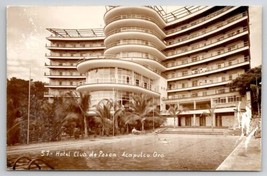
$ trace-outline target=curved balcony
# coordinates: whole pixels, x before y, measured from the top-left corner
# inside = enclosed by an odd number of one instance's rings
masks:
[[[161,49],[159,48],[153,43],[148,41],[142,40],[123,40],[121,41],[120,41],[112,43],[106,45],[107,47],[107,49],[118,46],[131,45],[136,45],[147,46],[155,48],[159,50]]]
[[[167,31],[167,35],[170,36],[181,34],[181,33],[186,32],[195,28],[206,24],[227,14],[228,13],[233,11],[239,8],[238,6],[227,6],[223,8],[210,14],[206,16],[193,21],[191,23],[180,26],[174,29]]]
[[[154,10],[150,8],[146,7],[139,6],[134,7],[122,6],[118,6],[114,8],[112,8],[105,13],[104,18],[106,25],[107,25],[115,21],[127,19],[129,19],[144,20],[153,22],[159,26],[161,28],[163,28],[165,26],[165,22],[158,13]],[[130,12],[130,14],[128,14],[126,13]],[[141,14],[146,14],[144,15]]]
[[[80,92],[87,91],[91,91],[108,90],[120,90],[129,92],[142,93],[152,96],[156,97],[160,97],[160,93],[156,91],[152,90],[150,90],[146,88],[139,86],[131,84],[122,83],[106,82],[107,83],[102,82],[100,83],[89,83],[81,85],[76,88],[76,90]]]
[[[178,92],[192,90],[206,88],[217,86],[225,85],[231,82],[232,81],[228,79],[228,80],[223,81],[219,81],[211,83],[207,83],[202,85],[193,86],[189,86],[185,88],[181,88],[167,89],[167,92]]]
[[[181,62],[180,64],[176,64],[170,67],[167,67],[167,71],[168,70],[178,69],[195,65],[200,64],[211,61],[234,54],[241,52],[242,52],[249,49],[248,42],[244,42],[244,43],[236,45],[233,47],[226,49],[225,49],[222,51],[214,53],[210,53],[210,55],[208,56],[202,57],[202,59],[196,59],[195,61],[188,59],[187,58],[185,63]],[[227,48],[227,47],[228,46],[224,47]],[[164,65],[167,66],[167,64]]]
[[[209,41],[209,43],[201,43],[202,46],[200,46],[200,44],[197,46],[185,47],[181,49],[180,48],[180,52],[176,52],[175,54],[171,56],[167,56],[166,59],[171,59],[176,57],[185,56],[183,55],[193,54],[191,53],[202,51],[202,50],[211,48],[217,45],[221,45],[222,44],[246,35],[248,35],[248,30],[247,28],[243,28],[243,30],[238,32],[238,30],[234,33],[229,33],[226,35],[222,37],[218,37],[217,40]]]
[[[134,32],[127,32],[123,33],[118,33],[110,36],[106,38],[104,42],[106,46],[106,48],[108,48],[119,45],[125,45],[134,44],[150,46],[158,49],[161,50],[165,49],[166,47],[165,43],[162,40],[155,36],[151,34],[146,33]],[[115,41],[117,42],[114,42]]]
[[[135,71],[135,72],[154,80],[159,78],[161,77],[160,74],[152,70],[137,63],[130,61],[114,59],[96,59],[94,60],[89,60],[83,61],[77,64],[77,68],[80,73],[84,73],[91,69],[95,68],[104,67],[117,67],[124,68],[130,70]]]
[[[72,45],[68,44],[64,45],[56,45],[52,44],[50,45],[46,45],[47,49],[52,50],[104,50],[105,48],[104,44],[98,44],[86,45],[82,46],[78,45]]]
[[[168,47],[172,47],[181,45],[203,38],[221,31],[232,26],[245,20],[248,19],[247,13],[245,12],[241,13],[243,14],[238,14],[222,22],[215,24],[217,25],[212,25],[212,26],[193,33],[189,35],[180,37],[168,42],[171,42],[172,43],[168,45]]]
[[[239,61],[238,61],[235,63],[230,65],[229,63],[225,63],[224,66],[214,68],[214,66],[212,69],[202,68],[197,71],[191,71],[191,72],[186,74],[186,75],[173,78],[166,79],[169,81],[172,81],[186,79],[197,77],[205,75],[211,74],[228,70],[240,67],[247,65],[249,65],[249,59],[244,59]]]
[[[160,72],[165,71],[166,71],[166,67],[164,65],[163,66],[159,60],[157,60],[147,57],[146,58],[142,57],[119,57],[121,58],[119,59],[126,60],[138,63],[142,65],[148,65],[153,67],[154,68],[155,68],[160,71],[159,73],[160,75]]]
[[[104,55],[117,55],[118,53],[125,52],[131,52],[131,51],[135,52],[141,51],[152,55],[158,58],[162,58],[163,61],[166,57],[162,52],[155,48],[151,46],[141,45],[137,45],[131,44],[127,45],[123,44],[125,45],[115,46],[114,46],[105,50]]]
[[[134,32],[145,33],[153,35],[159,38],[160,39],[164,38],[166,37],[164,33],[162,32],[160,35],[159,33],[155,31],[154,26],[150,28],[138,27],[134,26],[136,27],[128,26],[130,27],[122,27],[114,29],[110,31],[110,30],[106,32],[106,37],[110,37],[108,36],[119,33],[123,33]]]

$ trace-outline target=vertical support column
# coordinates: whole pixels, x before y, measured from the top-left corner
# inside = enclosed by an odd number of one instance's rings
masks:
[[[133,70],[132,73],[132,85],[135,85],[135,75]]]
[[[213,126],[214,128],[216,124],[215,122],[216,120],[215,109],[215,103],[214,105],[213,100],[211,97],[210,102],[210,113],[212,113],[211,116],[211,121],[212,119],[211,125],[213,130]]]
[[[213,105],[213,101],[211,97],[210,99],[210,106],[212,109]]]
[[[193,109],[196,110],[196,101],[194,99],[193,104]]]
[[[118,83],[118,67],[115,67],[115,83]]]
[[[196,114],[193,114],[193,125],[195,128],[196,124]]]
[[[144,86],[143,75],[140,75],[140,79],[139,86],[144,88]]]

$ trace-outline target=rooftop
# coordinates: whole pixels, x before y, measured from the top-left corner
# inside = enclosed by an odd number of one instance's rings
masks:
[[[51,33],[55,35],[50,36],[52,37],[69,38],[83,38],[104,37],[104,33],[102,28],[86,29],[65,29],[51,28],[47,28],[47,30],[51,32]]]

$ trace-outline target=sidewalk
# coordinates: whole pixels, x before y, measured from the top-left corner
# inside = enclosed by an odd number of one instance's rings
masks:
[[[242,140],[239,144],[234,150],[221,164],[216,170],[219,171],[260,171],[262,170],[261,165],[261,138],[254,139],[256,138],[252,137],[246,149],[245,145],[246,139],[244,136]]]

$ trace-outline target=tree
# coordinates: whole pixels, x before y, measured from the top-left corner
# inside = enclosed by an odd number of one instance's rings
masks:
[[[120,122],[122,118],[123,115],[124,117],[124,109],[118,101],[110,100],[113,108],[113,136],[116,132],[116,134],[120,132],[120,127],[122,126],[119,126]]]
[[[111,112],[113,108],[112,103],[111,101],[107,99],[103,99],[95,106],[95,110],[94,110],[97,116],[98,118],[99,116],[99,122],[100,120],[102,130],[101,131],[102,135],[106,134],[106,132],[109,136],[109,132],[110,128],[113,124],[113,117],[112,112]]]
[[[142,131],[146,130],[144,129],[145,125],[145,122],[150,113],[154,111],[152,110],[155,110],[153,105],[152,98],[149,98],[143,94],[139,95],[133,95],[131,98],[131,100],[129,106],[132,111],[132,112],[129,117],[129,120],[135,119],[133,120],[138,120],[141,122],[142,128],[141,127]]]
[[[178,115],[182,113],[184,110],[182,106],[178,106],[177,104],[170,106],[168,110],[168,112],[169,112],[172,117],[173,115],[174,121],[174,126],[173,124],[174,129],[176,126],[175,122],[176,116],[177,118],[178,123],[179,121],[179,116]]]
[[[201,115],[205,117],[208,116],[212,117],[211,118],[211,123],[212,131],[214,131],[215,121],[215,115],[216,105],[212,107],[209,105],[206,106],[208,110],[208,112],[203,112]]]
[[[28,105],[29,81],[13,77],[7,80],[7,141],[9,145],[17,143],[25,143],[26,141],[27,126],[28,120],[27,121]],[[30,83],[31,89],[31,93],[30,98],[31,102],[30,117],[30,124],[37,124],[33,121],[37,120],[44,120],[41,117],[41,112],[40,107],[45,100],[43,96],[47,90],[48,89],[44,87],[44,83],[37,81]],[[35,140],[39,140],[38,132],[38,128],[31,128],[30,133]]]
[[[52,102],[45,101],[42,106],[42,110],[43,114],[42,116],[44,120],[44,126],[45,130],[43,132],[43,141],[53,141],[60,140],[61,136],[60,136],[62,131],[61,126],[62,128],[62,119],[66,114],[65,110],[62,108],[64,105],[64,101],[63,97],[54,97]]]
[[[254,112],[260,112],[261,104],[261,71],[262,67],[260,66],[259,66],[249,70],[235,79],[230,83],[229,84],[230,89],[238,90],[241,96],[243,96],[245,95],[247,91],[251,91],[251,97],[253,102],[252,104],[252,108]]]
[[[87,112],[90,105],[90,98],[89,94],[84,94],[77,92],[69,91],[71,92],[66,93],[64,102],[63,109],[66,113],[64,117],[63,116],[62,124],[66,131],[71,135],[72,133],[76,133],[82,131],[84,132],[84,136],[88,138],[88,131]]]

